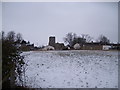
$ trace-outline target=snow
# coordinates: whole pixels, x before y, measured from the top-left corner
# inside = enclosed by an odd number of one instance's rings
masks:
[[[27,63],[25,75],[25,80],[23,76],[23,78],[25,87],[26,86],[32,88],[118,88],[118,52],[116,51],[108,51],[82,50],[70,50],[68,51],[37,51],[25,52],[21,54],[25,56],[25,62]]]
[[[46,46],[41,50],[47,51],[45,50],[52,50],[56,49],[52,46],[48,46],[50,45]]]

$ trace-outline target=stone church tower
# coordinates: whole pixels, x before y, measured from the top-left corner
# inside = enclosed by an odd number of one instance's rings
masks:
[[[53,36],[49,37],[49,45],[55,47],[55,38],[56,37]]]

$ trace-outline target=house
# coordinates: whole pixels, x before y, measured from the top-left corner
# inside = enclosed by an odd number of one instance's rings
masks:
[[[111,48],[111,46],[109,45],[103,45],[102,51],[103,50],[110,50]]]
[[[81,49],[84,50],[102,50],[102,46],[103,47],[100,43],[86,43],[82,45],[81,44]]]
[[[21,44],[20,49],[23,51],[28,51],[36,49],[34,48],[34,44]]]
[[[54,46],[56,50],[61,50],[65,49],[64,43],[55,43],[55,46]]]
[[[21,51],[28,51],[38,49],[34,47],[34,44],[29,44],[31,43],[24,41],[26,40],[22,40],[22,42],[17,44],[17,45]]]

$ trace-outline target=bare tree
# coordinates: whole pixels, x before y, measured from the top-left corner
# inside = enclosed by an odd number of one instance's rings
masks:
[[[66,33],[66,37],[64,37],[64,42],[69,44],[71,47],[72,45],[74,38],[76,38],[76,34],[71,32],[67,34]]]
[[[11,31],[9,32],[8,33],[6,38],[8,39],[6,40],[15,41],[15,32],[13,31]]]
[[[17,33],[16,38],[16,39],[22,41],[20,40],[24,40],[22,38],[22,34],[21,33]]]
[[[23,38],[22,39],[22,34],[20,33],[19,32],[16,36],[16,40],[18,43],[22,42]]]
[[[74,44],[78,43],[82,45],[85,43],[86,43],[86,39],[83,38],[79,36],[75,38],[74,39],[72,45],[76,45]]]
[[[106,36],[102,35],[100,35],[98,39],[98,43],[99,42],[103,44],[107,44],[111,42],[110,41]]]
[[[5,33],[6,32],[2,31],[2,37],[1,37],[3,41],[5,38]]]
[[[91,42],[93,38],[89,35],[87,34],[81,34],[81,38],[82,38],[86,40],[86,42]]]

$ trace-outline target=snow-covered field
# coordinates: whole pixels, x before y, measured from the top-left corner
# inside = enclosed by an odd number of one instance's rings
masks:
[[[37,51],[25,52],[21,54],[25,56],[25,61],[27,65],[25,74],[26,78],[23,77],[24,81],[24,85],[31,88],[118,88],[118,52],[116,51],[107,51],[81,50],[73,50],[69,51]]]

